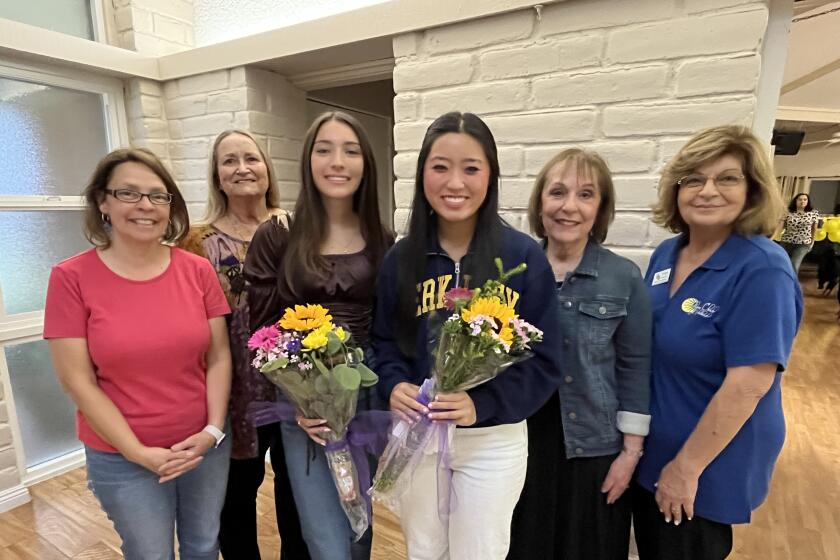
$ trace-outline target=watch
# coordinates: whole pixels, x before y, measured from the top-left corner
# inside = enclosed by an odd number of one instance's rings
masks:
[[[225,438],[226,434],[215,426],[211,424],[209,424],[203,428],[203,431],[208,433],[213,436],[216,442],[215,444],[215,448],[218,448]]]

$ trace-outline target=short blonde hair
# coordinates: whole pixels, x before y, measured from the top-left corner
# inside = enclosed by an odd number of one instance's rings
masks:
[[[660,178],[658,202],[653,206],[652,222],[675,233],[688,232],[688,227],[679,212],[677,201],[679,186],[677,182],[686,175],[726,155],[731,155],[741,160],[748,190],[744,208],[734,223],[734,232],[742,234],[772,235],[785,211],[784,205],[768,154],[768,149],[747,127],[735,125],[725,125],[706,129],[698,133],[687,142],[667,165]]]
[[[541,219],[542,205],[542,193],[548,179],[548,175],[554,167],[560,164],[574,163],[579,176],[587,176],[596,183],[601,199],[597,214],[590,235],[601,244],[606,238],[608,229],[614,218],[615,210],[615,190],[610,171],[606,163],[601,156],[594,152],[578,148],[570,148],[561,151],[550,159],[543,167],[536,178],[530,197],[527,215],[531,231],[541,239],[546,239],[546,233]]]
[[[221,189],[221,184],[218,169],[218,146],[227,137],[235,134],[247,137],[254,142],[258,152],[267,168],[268,188],[266,192],[266,205],[268,209],[280,208],[280,201],[279,190],[276,182],[272,163],[261,144],[251,133],[240,129],[230,129],[224,131],[217,136],[214,142],[210,153],[208,174],[209,181],[208,198],[204,217],[200,220],[203,224],[211,224],[225,215],[227,211],[227,196]]]

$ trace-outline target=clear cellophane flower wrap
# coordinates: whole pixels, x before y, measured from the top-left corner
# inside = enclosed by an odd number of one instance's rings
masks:
[[[417,401],[426,406],[439,394],[466,391],[493,379],[510,366],[531,356],[530,345],[542,341],[542,332],[516,315],[514,309],[515,301],[508,301],[504,283],[511,276],[525,270],[524,263],[505,273],[501,260],[496,258],[499,279],[487,281],[480,289],[472,290],[456,288],[446,293],[446,307],[454,312],[443,324],[431,352],[433,359],[430,376],[421,387]],[[448,451],[451,445],[454,426],[451,422],[434,422],[424,415],[416,422],[398,421],[392,431],[370,490],[373,499],[395,512],[399,513],[399,500],[411,482],[412,475],[424,454],[438,454],[438,490],[440,514],[445,516],[450,510],[448,484],[441,474],[448,469]]]
[[[287,309],[279,323],[257,330],[249,341],[249,347],[256,352],[253,364],[285,395],[304,417],[323,419],[330,431],[321,435],[326,443],[325,453],[342,507],[358,540],[370,525],[369,504],[359,483],[359,476],[348,437],[348,427],[356,415],[357,400],[360,388],[374,385],[379,378],[363,363],[364,354],[360,347],[352,347],[349,332],[332,324],[328,310],[318,305],[306,305]],[[366,474],[369,468],[365,465],[359,465]]]

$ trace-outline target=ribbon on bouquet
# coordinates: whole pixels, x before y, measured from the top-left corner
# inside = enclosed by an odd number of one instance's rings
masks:
[[[382,453],[387,443],[392,414],[387,411],[370,410],[357,412],[347,429],[345,436],[342,440],[326,443],[324,451],[338,451],[344,448],[349,448],[358,476],[360,486],[359,491],[365,501],[370,519],[372,519],[372,505],[368,491],[371,480],[370,466],[367,455],[372,455],[378,458]],[[295,422],[297,410],[293,404],[283,399],[276,402],[257,401],[249,404],[247,414],[256,427],[278,422]]]
[[[450,455],[450,432],[454,427],[452,421],[434,422],[424,415],[420,421],[432,424],[437,432],[437,467],[436,478],[438,498],[438,511],[439,519],[443,520],[448,519],[449,515],[455,506],[452,502],[451,490],[452,480],[452,473]],[[427,378],[420,387],[420,392],[416,400],[427,407],[432,401],[432,395],[436,381],[432,378]],[[438,412],[443,412],[443,409],[438,409]]]

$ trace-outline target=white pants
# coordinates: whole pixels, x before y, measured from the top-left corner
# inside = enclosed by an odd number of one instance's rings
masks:
[[[512,514],[523,488],[526,472],[528,448],[526,422],[481,428],[455,430],[450,455],[451,488],[450,503],[452,510],[448,518],[439,516],[437,484],[438,455],[425,455],[416,469],[411,484],[400,500],[401,522],[410,560],[505,560],[509,547]]]

